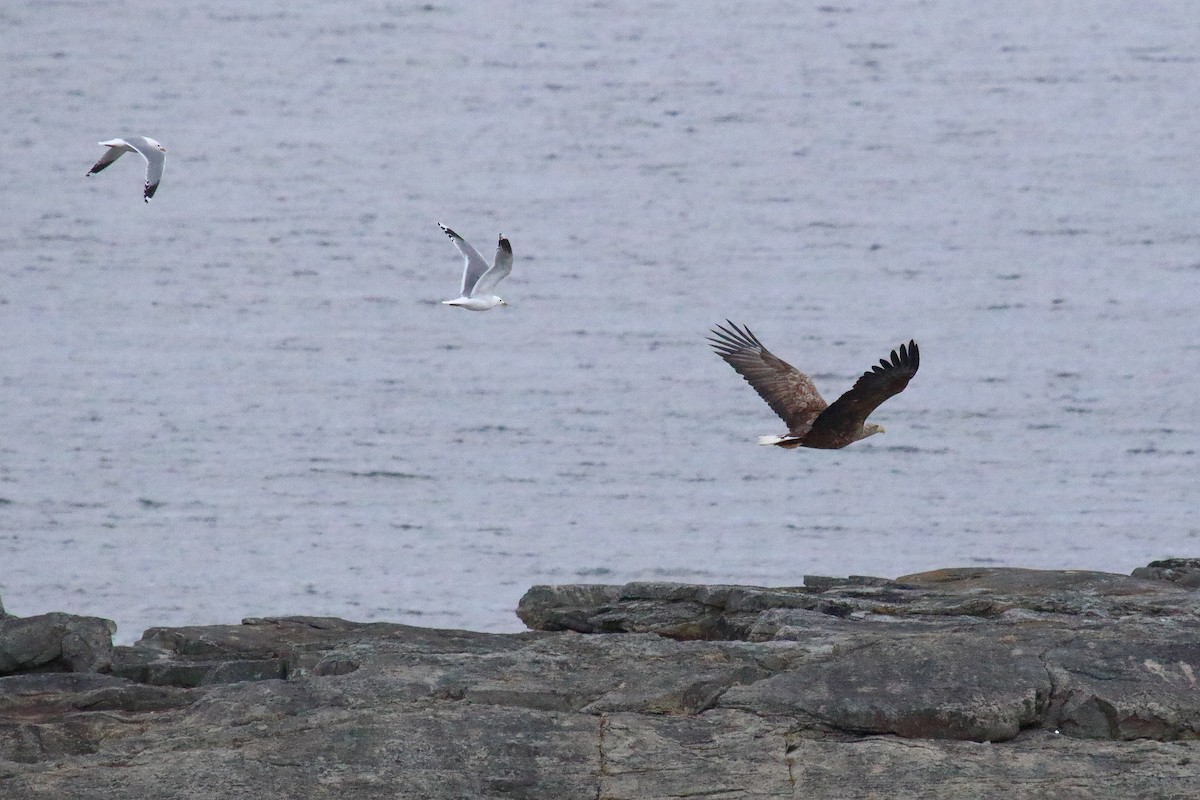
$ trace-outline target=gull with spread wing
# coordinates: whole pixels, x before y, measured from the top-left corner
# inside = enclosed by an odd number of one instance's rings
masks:
[[[147,204],[155,193],[161,180],[165,163],[166,148],[155,140],[148,137],[137,136],[124,139],[116,138],[98,143],[109,148],[88,172],[85,176],[90,176],[107,168],[125,153],[136,152],[146,161],[147,167],[144,189],[144,200]]]
[[[439,223],[439,227],[454,243],[465,260],[461,291],[461,296],[455,299],[442,301],[446,305],[456,306],[475,311],[485,311],[500,305],[507,305],[506,301],[494,294],[496,287],[501,280],[510,274],[514,255],[509,241],[501,233],[493,263],[490,267],[479,252],[454,231]]]

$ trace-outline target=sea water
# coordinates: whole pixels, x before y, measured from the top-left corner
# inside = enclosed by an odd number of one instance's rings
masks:
[[[14,0],[0,9],[0,126],[5,144],[0,235],[0,594],[10,614],[64,611],[114,618],[126,643],[148,626],[236,622],[247,615],[308,614],[498,631],[520,629],[512,609],[535,583],[649,580],[798,585],[807,573],[892,575],[953,565],[1129,570],[1159,556],[1197,555],[1200,233],[1195,108],[1200,79],[1192,5],[1186,2],[1065,4],[638,2],[123,2]],[[920,374],[871,418],[889,431],[836,452],[756,447],[785,426],[704,341],[709,327],[727,318],[750,326],[774,353],[811,374],[828,401],[909,337],[921,344]],[[457,294],[462,261],[436,224],[449,224],[490,258],[499,233],[512,238],[516,266],[498,291],[511,305],[477,314],[439,304]],[[147,134],[168,147],[165,178],[149,206],[140,199],[144,165],[135,154],[86,179],[104,138]]]

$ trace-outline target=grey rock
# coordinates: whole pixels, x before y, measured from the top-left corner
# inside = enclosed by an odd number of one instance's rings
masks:
[[[9,616],[0,620],[0,676],[25,672],[48,671],[92,672],[107,669],[111,663],[112,645],[111,639],[116,630],[115,622],[99,618],[78,616],[58,612],[22,618]]]
[[[183,690],[138,685],[112,676],[82,673],[37,673],[0,678],[0,773],[3,774],[4,761],[38,763],[49,755],[79,755],[97,752],[100,740],[130,733],[126,725],[113,725],[114,721],[190,706],[198,696]],[[19,797],[19,794],[4,794],[3,797]]]
[[[1133,576],[1141,578],[1167,580],[1189,588],[1200,588],[1200,559],[1192,558],[1177,558],[1155,561],[1146,566],[1133,570]]]
[[[1014,738],[1025,728],[1037,725],[1044,718],[1053,685],[1037,653],[988,640],[974,631],[944,632],[889,638],[863,637],[853,645],[820,660],[802,661],[750,685],[731,687],[721,699],[721,705],[806,720],[811,726],[858,734],[896,734],[907,738],[968,739],[979,741],[1004,741]]]
[[[1197,682],[1200,669],[1200,639],[1195,626],[1145,625],[1125,621],[1077,640],[1058,643],[1042,655],[1054,683],[1052,712],[1047,722],[1070,736],[1113,739],[1193,740],[1200,737],[1200,687]]]
[[[308,798],[573,798],[784,797],[1085,798],[1200,797],[1200,706],[1194,675],[1200,667],[1200,608],[1197,593],[1168,580],[1070,571],[944,570],[898,578],[806,579],[804,586],[778,588],[641,583],[618,586],[533,587],[521,603],[522,618],[546,630],[500,635],[309,617],[246,619],[242,625],[150,629],[134,647],[113,649],[110,674],[24,674],[0,679],[0,797],[106,800],[134,796],[207,800],[237,796]]]
[[[891,579],[864,576],[835,577],[806,575],[803,582],[805,589],[821,591],[841,586],[892,586],[897,584]]]

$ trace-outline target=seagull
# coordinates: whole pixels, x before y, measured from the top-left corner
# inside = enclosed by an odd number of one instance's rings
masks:
[[[883,402],[904,390],[919,368],[919,349],[914,340],[891,351],[890,361],[881,359],[879,365],[864,373],[855,384],[831,405],[823,400],[810,377],[772,354],[747,327],[727,321],[729,328],[719,325],[712,329],[709,341],[714,350],[748,382],[788,426],[788,433],[780,436],[762,436],[757,440],[760,445],[775,445],[784,448],[808,447],[822,449],[839,449],[874,434],[886,432],[882,426],[866,422],[866,418]]]
[[[143,157],[147,164],[144,194],[144,199],[147,204],[157,191],[164,168],[166,148],[152,138],[138,136],[125,139],[117,138],[98,143],[109,148],[88,172],[87,176],[100,172],[106,168],[126,152],[136,152]]]
[[[439,227],[453,242],[465,259],[461,291],[461,296],[455,299],[441,301],[447,305],[456,306],[475,311],[485,311],[500,306],[508,305],[506,301],[493,293],[497,284],[511,272],[513,259],[512,249],[509,240],[500,235],[493,266],[489,267],[477,250],[455,232],[438,222]]]

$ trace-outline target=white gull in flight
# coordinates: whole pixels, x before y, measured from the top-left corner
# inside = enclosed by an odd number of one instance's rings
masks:
[[[126,152],[136,152],[143,157],[147,164],[144,194],[144,200],[148,203],[157,190],[164,169],[166,149],[157,141],[148,137],[135,136],[124,139],[118,138],[100,142],[98,144],[109,148],[88,172],[87,177],[106,168]]]
[[[446,305],[457,306],[475,311],[486,311],[498,305],[507,305],[506,301],[493,293],[499,282],[511,272],[513,259],[513,255],[510,243],[501,233],[493,265],[489,266],[478,251],[452,230],[439,223],[441,230],[453,241],[465,260],[461,291],[461,296],[455,299],[442,301]]]

